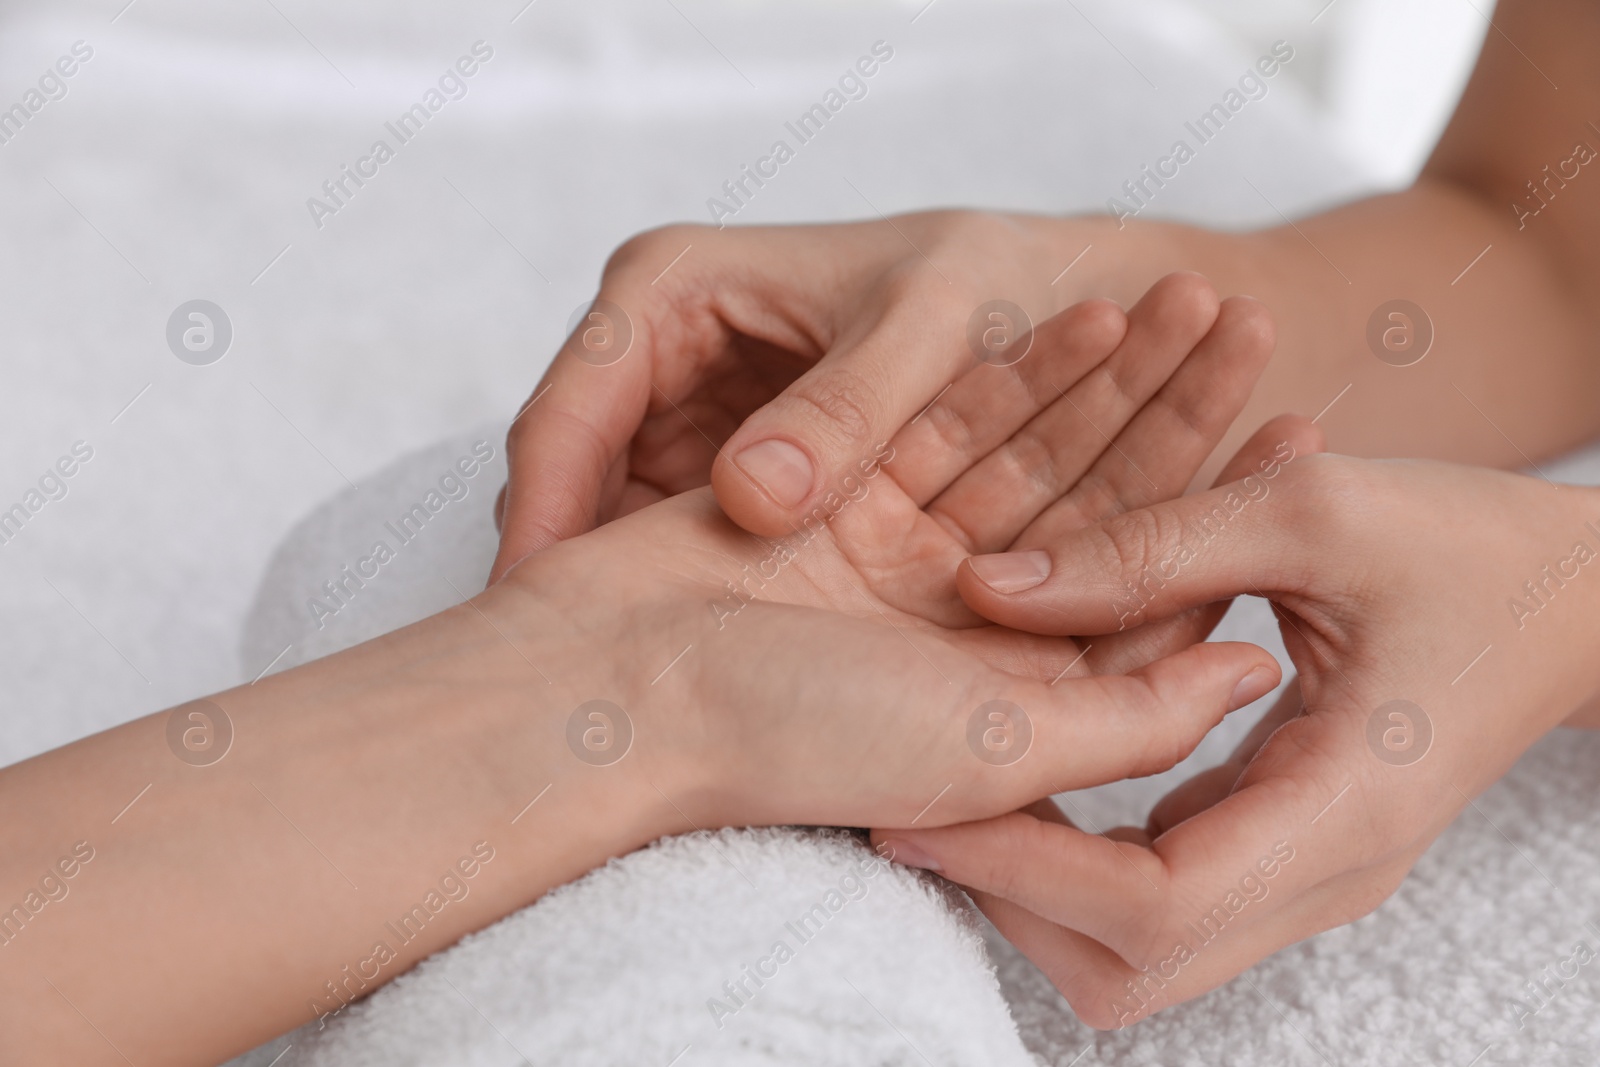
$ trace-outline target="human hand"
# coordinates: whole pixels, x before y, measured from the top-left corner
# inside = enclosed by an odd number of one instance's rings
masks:
[[[1201,278],[1176,274],[1161,282],[1126,316],[1104,300],[1079,305],[1040,325],[1034,354],[1012,367],[981,366],[949,391],[944,414],[920,418],[845,479],[829,508],[784,540],[768,541],[734,527],[704,488],[664,501],[524,561],[503,582],[567,604],[561,615],[617,653],[619,707],[670,707],[661,776],[696,770],[682,788],[699,824],[799,821],[864,824],[870,815],[915,822],[933,794],[952,794],[928,825],[1003,809],[1072,782],[1171,765],[1234,699],[1263,692],[1276,675],[1250,646],[1208,646],[1160,659],[1204,636],[1205,615],[1109,640],[1091,658],[1073,643],[986,626],[958,600],[952,574],[969,551],[1042,541],[1130,506],[1181,491],[1234,416],[1271,349],[1270,324],[1253,300],[1220,301]],[[1068,745],[1059,722],[1037,725],[1034,742],[1051,753],[1029,760],[1027,773],[1000,774],[966,743],[966,729],[978,707],[997,699],[1059,721],[1064,700],[1075,705],[1071,767],[1049,746]],[[1236,688],[1179,712],[1160,703],[1179,677],[1195,680],[1203,693],[1231,678]],[[1064,372],[1071,388],[1054,389],[1052,372]],[[697,745],[666,741],[684,729]],[[720,785],[697,782],[712,767]]]
[[[316,1014],[343,1010],[329,975],[356,972],[373,984],[611,857],[692,827],[792,821],[919,826],[991,816],[1048,791],[1168,767],[1222,714],[1274,684],[1277,666],[1251,645],[1207,645],[1156,658],[1193,640],[1177,625],[1159,642],[1128,643],[1121,659],[1065,641],[990,627],[959,602],[951,575],[964,554],[1079,525],[1182,489],[1241,405],[1272,346],[1263,311],[1248,299],[1223,302],[1198,278],[1179,275],[1157,286],[1127,314],[1100,300],[1041,324],[1028,360],[961,386],[899,437],[887,471],[877,450],[816,521],[773,543],[730,524],[706,487],[663,502],[538,554],[465,604],[370,642],[202,701],[206,720],[238,726],[216,761],[191,762],[171,734],[193,705],[146,717],[0,773],[0,799],[28,816],[11,822],[0,846],[33,856],[139,800],[104,848],[114,877],[75,889],[70,911],[8,949],[1,1000],[28,1050],[71,1048],[71,1062],[96,1062],[112,1052],[38,976],[43,965],[137,1056],[171,1058],[172,1004],[203,1006],[182,1054],[212,1064]],[[490,825],[539,845],[504,848],[493,875],[406,942],[375,949],[369,932],[413,904],[415,891]],[[177,976],[161,997],[130,995],[115,961],[132,958]],[[244,992],[228,981],[240,952],[276,959],[271,979]],[[1009,701],[1016,744],[994,751],[984,704]],[[241,909],[261,917],[240,940],[211,936]],[[1104,677],[1067,677],[1093,661]]]
[[[569,337],[508,433],[509,482],[500,502],[502,541],[492,581],[528,554],[667,496],[712,483],[724,510],[747,530],[772,537],[787,533],[879,443],[889,440],[975,362],[967,330],[978,306],[1002,296],[1022,306],[1037,323],[1094,291],[1118,297],[1140,293],[1159,271],[1142,273],[1139,285],[1096,285],[1088,263],[1064,278],[1063,267],[1114,226],[1106,219],[1064,220],[944,211],[846,225],[732,228],[673,226],[639,235],[620,247],[607,265],[598,296],[600,314]],[[744,450],[769,439],[781,442],[751,456]]]
[[[1584,573],[1600,548],[1600,493],[1491,471],[1431,463],[1302,456],[1241,483],[1136,511],[1060,538],[1048,548],[1048,576],[1032,588],[1002,594],[981,581],[982,557],[964,564],[957,583],[968,604],[989,619],[1039,633],[1105,633],[1245,592],[1271,597],[1300,679],[1230,762],[1179,787],[1156,807],[1146,828],[1091,835],[1075,829],[1049,802],[989,821],[929,831],[877,832],[902,861],[932,867],[966,887],[997,926],[1052,979],[1085,1023],[1115,1028],[1215,987],[1279,948],[1367,913],[1390,895],[1432,840],[1535,741],[1600,690],[1600,669],[1592,654],[1600,618],[1600,585]]]

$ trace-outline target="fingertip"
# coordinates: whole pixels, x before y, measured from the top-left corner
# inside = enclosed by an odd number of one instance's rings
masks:
[[[1090,350],[1097,350],[1109,354],[1120,344],[1126,334],[1128,326],[1127,314],[1116,302],[1107,298],[1097,297],[1081,301],[1045,321],[1035,328],[1036,335],[1046,342],[1058,342],[1070,336]]]
[[[711,481],[717,500],[730,519],[748,532],[765,537],[782,537],[795,531],[797,524],[794,516],[801,513],[815,492],[816,465],[806,450],[794,442],[781,438],[768,438],[745,447],[733,456],[721,451],[713,463]]]
[[[1214,286],[1206,276],[1187,270],[1172,272],[1160,278],[1140,301],[1140,306],[1149,300],[1159,307],[1169,307],[1198,323],[1211,324],[1217,319],[1222,302]]]
[[[1245,707],[1264,697],[1275,689],[1281,679],[1281,672],[1274,666],[1259,665],[1250,669],[1237,683],[1228,703],[1227,710],[1230,713]]]
[[[1055,569],[1052,554],[1042,548],[1020,552],[987,554],[965,558],[956,569],[956,589],[965,604],[990,621],[1040,634],[1062,636],[1074,633],[1067,621],[1067,612],[1054,604],[1050,586],[1043,587]]]
[[[1284,442],[1293,447],[1297,454],[1308,454],[1326,451],[1326,434],[1321,426],[1305,416],[1293,413],[1285,413],[1275,417],[1265,424],[1259,434],[1272,437],[1275,441]]]
[[[1300,416],[1294,417],[1303,421],[1296,425],[1300,427],[1299,431],[1304,435],[1305,451],[1312,453],[1321,453],[1327,451],[1327,442],[1326,433],[1320,425]]]
[[[938,872],[944,869],[939,860],[923,847],[921,843],[911,840],[911,835],[904,831],[872,831],[873,850],[883,860],[904,866]]]
[[[1263,362],[1271,356],[1276,344],[1276,322],[1267,305],[1255,298],[1247,296],[1233,296],[1222,301],[1218,311],[1218,327],[1228,331],[1230,340],[1239,351],[1247,352]]]
[[[1266,650],[1247,642],[1202,642],[1154,662],[1134,673],[1141,676],[1165,703],[1182,707],[1208,708],[1216,721],[1270,693],[1281,681],[1282,673],[1276,659]]]
[[[961,565],[972,580],[991,592],[1005,597],[1035,588],[1049,578],[1053,568],[1052,557],[1048,551],[1041,549],[973,555],[963,560]]]

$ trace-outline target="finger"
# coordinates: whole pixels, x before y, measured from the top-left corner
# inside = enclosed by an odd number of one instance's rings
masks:
[[[962,534],[971,551],[984,552],[1005,547],[1042,512],[1074,487],[1110,453],[1117,461],[1106,468],[1131,475],[1116,440],[1214,326],[1220,308],[1214,288],[1200,275],[1179,272],[1160,279],[1129,312],[1127,331],[1117,349],[1100,366],[1077,381],[1057,381],[1058,399],[965,473],[930,505],[929,511]],[[1158,469],[1165,480],[1177,484],[1166,496],[1179,491],[1195,473],[1191,469],[1178,478]],[[1122,487],[1125,483],[1102,476],[1095,488]],[[1117,501],[1114,495],[1096,500],[1094,507]]]
[[[991,621],[1037,633],[1072,634],[1112,633],[1242,593],[1296,591],[1313,577],[1325,528],[1325,495],[1312,491],[1304,471],[1321,457],[1302,457],[1285,441],[1259,473],[1211,491],[1156,504],[1064,535],[1047,548],[970,558],[957,569],[957,588],[968,605]]]
[[[1333,879],[1250,924],[1247,930],[1233,929],[1205,941],[1206,932],[1195,931],[1188,937],[1155,946],[1151,957],[1132,963],[1086,935],[1056,924],[1004,898],[965,886],[970,897],[997,929],[1046,975],[1084,1024],[1100,1030],[1119,1029],[1220,986],[1278,950],[1345,922],[1352,897],[1372,898],[1372,874],[1357,871],[1350,877]]]
[[[896,434],[891,443],[897,455],[906,459],[896,470],[896,480],[921,509],[971,467],[992,452],[1042,411],[1060,400],[1064,391],[1111,357],[1128,332],[1128,316],[1112,300],[1096,299],[1077,303],[1033,328],[1025,357],[1004,367],[981,362],[962,375]]]
[[[1155,659],[1207,638],[1226,613],[1230,602],[1222,601],[1187,610],[1169,618],[1134,627],[1124,632],[1105,636],[1094,642],[1093,652],[1082,664],[1083,671],[1098,673],[1125,673]],[[1215,481],[1215,486],[1221,486],[1270,468],[1274,451],[1286,441],[1299,456],[1324,451],[1325,438],[1319,426],[1299,415],[1279,415],[1258,429],[1225,465]]]
[[[795,530],[822,497],[843,491],[890,456],[892,436],[973,360],[953,309],[934,302],[907,299],[893,305],[859,337],[845,339],[777,397],[751,415],[726,443],[712,468],[712,484],[727,515],[744,528],[761,536],[781,536]]]
[[[1017,538],[1013,549],[1047,544],[1061,534],[1120,513],[1182,494],[1245,405],[1274,348],[1274,327],[1264,305],[1250,298],[1234,297],[1222,302],[1211,328],[1105,452],[1100,455],[1091,469]],[[1245,448],[1256,447],[1250,455],[1271,450],[1258,442],[1263,429]],[[1251,465],[1239,471],[1235,478],[1254,472]]]
[[[1158,773],[1182,760],[1223,716],[1275,687],[1280,672],[1275,660],[1263,650],[1245,643],[1211,643],[1194,646],[1130,675],[1067,680],[1055,685],[994,673],[969,687],[971,712],[961,724],[970,757],[963,752],[963,787],[930,813],[907,810],[907,819],[922,825],[938,825],[1012,808],[1036,798],[1125,778]]]
[[[1178,917],[1179,905],[1204,914],[1212,900],[1224,900],[1241,876],[1236,866],[1249,873],[1258,855],[1268,855],[1287,828],[1281,810],[1262,834],[1249,817],[1247,828],[1235,828],[1208,866],[1174,862],[1162,850],[1108,838],[1018,812],[991,819],[933,828],[875,830],[874,834],[900,863],[930,869],[970,889],[1001,897],[1041,917],[1101,943],[1124,960],[1142,965],[1186,916]],[[1272,866],[1275,874],[1286,874],[1298,851],[1285,843]],[[1242,849],[1237,838],[1250,837]]]
[[[1317,822],[1341,799],[1359,813],[1362,785],[1353,780],[1350,768],[1324,754],[1361,742],[1349,726],[1328,718],[1303,717],[1285,725],[1246,775],[1242,788],[1179,825],[1144,848],[1016,814],[981,823],[885,833],[900,843],[896,854],[933,867],[956,882],[1000,896],[1105,944],[1125,960],[1141,964],[1190,923],[1245,931],[1332,877],[1385,859],[1338,821]]]
[[[1148,820],[1147,828],[1152,837],[1157,837],[1222,800],[1234,790],[1247,765],[1274,730],[1299,714],[1303,708],[1298,677],[1288,684],[1273,705],[1223,764],[1202,771],[1167,794],[1153,807]]]
[[[1119,1010],[1119,999],[1127,997],[1120,982],[1132,977],[1135,971],[1109,948],[1074,930],[1055,924],[1004,898],[967,887],[968,895],[999,932],[1038,968],[1067,1001],[1081,1022],[1097,1030],[1116,1029],[1134,1020],[1126,1009]]]
[[[873,831],[873,837],[896,862],[932,870],[970,889],[1001,898],[1037,916],[1109,947],[1120,956],[1139,947],[1148,915],[1158,914],[1170,896],[1169,873],[1151,850],[1017,811],[995,818],[930,829]]]
[[[795,272],[793,262],[807,257],[813,239],[796,228],[766,228],[720,232],[704,227],[674,226],[638,236],[620,247],[607,265],[599,294],[509,428],[507,444],[509,472],[500,549],[490,574],[493,582],[527,554],[594,527],[608,470],[623,457],[647,412],[672,410],[672,398],[694,381],[707,364],[728,353],[735,334],[749,334],[790,351],[818,354],[819,322],[808,308],[830,306],[843,277],[840,271]]]

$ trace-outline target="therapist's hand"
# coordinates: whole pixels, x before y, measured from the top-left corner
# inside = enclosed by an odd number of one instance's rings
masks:
[[[1181,786],[1155,809],[1147,828],[1091,835],[1072,827],[1049,802],[993,820],[939,830],[878,832],[902,861],[932,867],[971,889],[981,908],[1055,983],[1086,1023],[1115,1028],[1215,987],[1287,944],[1364,915],[1389,896],[1435,837],[1534,742],[1600,691],[1600,492],[1491,471],[1426,462],[1369,461],[1315,454],[1296,458],[1272,474],[1126,514],[1059,538],[1038,554],[1004,564],[1001,572],[1033,567],[1038,583],[1002,593],[983,580],[996,561],[978,556],[962,566],[958,584],[969,606],[994,621],[1040,633],[1104,634],[1242,593],[1271,597],[1300,681],[1230,762]]]
[[[1125,283],[1096,288],[1094,261],[1062,271],[1089,244],[1117,231],[1110,219],[1056,220],[948,210],[845,225],[716,228],[684,225],[647,232],[622,245],[607,264],[594,310],[566,342],[508,433],[509,482],[501,502],[502,540],[491,580],[531,553],[656,500],[710,483],[727,514],[749,531],[773,537],[792,530],[877,444],[890,440],[949,385],[978,365],[967,334],[979,306],[1000,297],[1021,306],[1035,325],[1094,291],[1123,297]],[[990,345],[1003,339],[1004,324],[986,318]]]

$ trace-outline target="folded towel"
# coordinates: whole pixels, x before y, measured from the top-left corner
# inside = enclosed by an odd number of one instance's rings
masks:
[[[434,957],[354,1006],[234,1061],[238,1067],[265,1065],[292,1045],[279,1067],[541,1063],[824,1064],[1030,1064],[984,951],[979,920],[968,901],[942,881],[884,863],[859,837],[841,830],[729,830],[671,838],[609,864]],[[423,617],[482,587],[496,542],[488,505],[504,476],[497,428],[412,455],[324,505],[294,528],[270,565],[245,630],[244,660],[279,658],[280,670]],[[375,540],[390,544],[395,557],[372,578],[337,601],[325,587],[345,565],[372,553]],[[464,458],[494,455],[476,472],[421,525],[414,510]]]
[[[1080,1024],[1049,982],[936,877],[880,866],[860,839],[841,831],[733,830],[668,839],[608,865],[439,954],[323,1025],[314,1022],[233,1062],[236,1066],[335,1067],[541,1063],[834,1064],[1268,1065],[1594,1063],[1600,1035],[1595,964],[1577,946],[1600,954],[1594,902],[1600,881],[1600,734],[1562,730],[1542,742],[1444,834],[1393,898],[1372,915],[1282,951],[1217,991],[1118,1033],[1097,1034]],[[482,585],[496,544],[488,505],[503,476],[498,429],[490,428],[405,458],[317,509],[290,533],[268,568],[244,633],[243,662],[266,662],[289,646],[277,669],[325,654],[446,607]],[[372,579],[331,616],[312,608],[341,566],[360,556],[473,449],[497,453]],[[1226,754],[1257,715],[1231,715],[1186,763],[1164,774],[1064,796],[1066,809],[1084,825],[1138,824],[1165,789]],[[1283,655],[1270,614],[1259,601],[1243,601],[1225,619],[1219,638],[1253,640]],[[1557,479],[1600,484],[1600,447],[1545,469]]]

